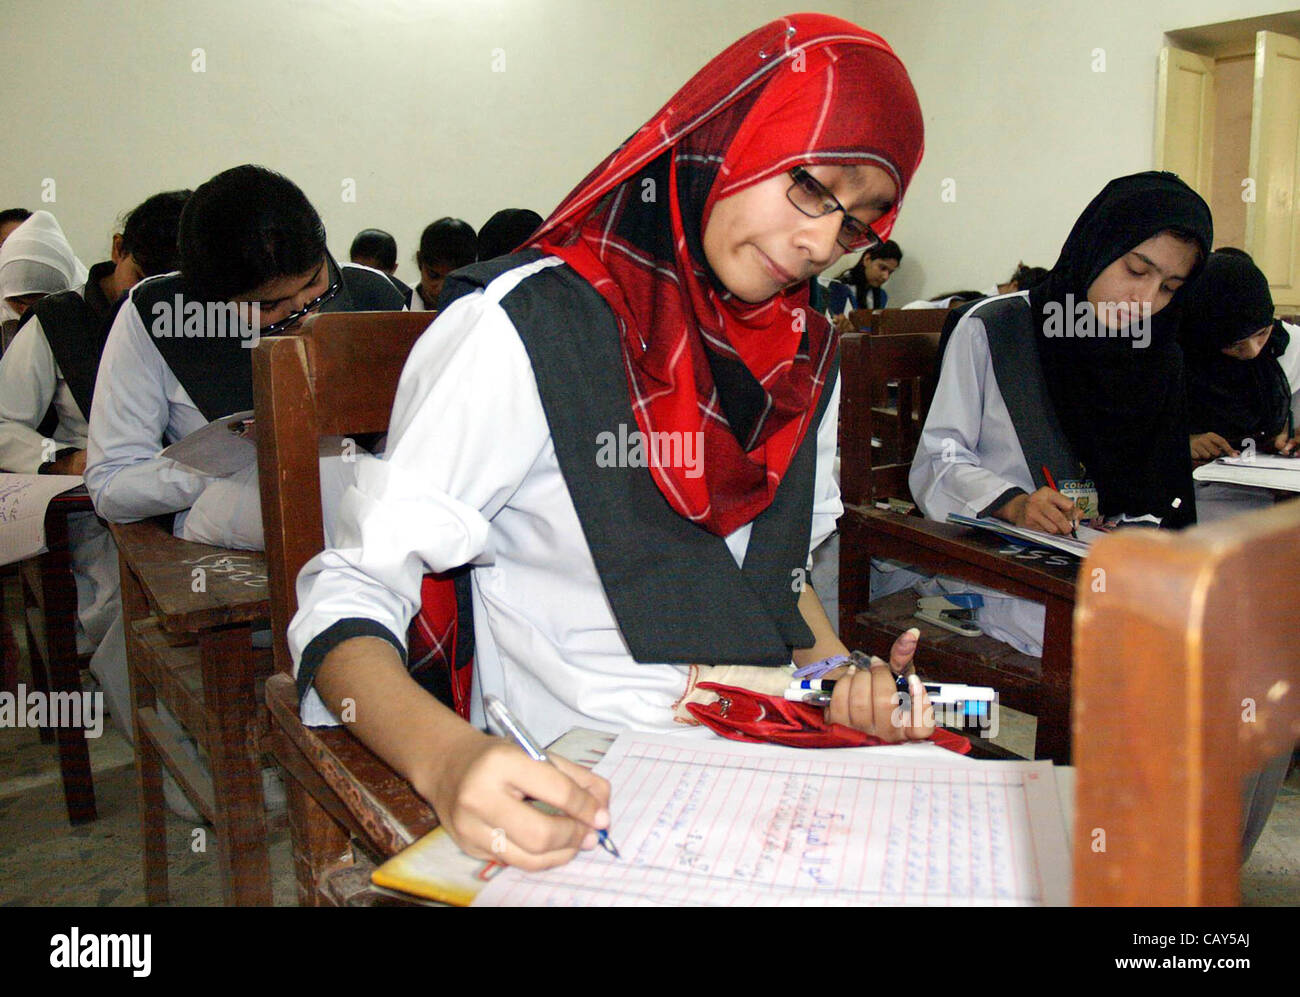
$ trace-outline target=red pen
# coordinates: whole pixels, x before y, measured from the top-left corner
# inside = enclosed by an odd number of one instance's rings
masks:
[[[1042,470],[1048,485],[1054,491],[1060,493],[1058,488],[1050,471],[1046,465],[1042,465]],[[1076,530],[1072,524],[1070,532],[1071,537],[1077,540],[1078,538]]]

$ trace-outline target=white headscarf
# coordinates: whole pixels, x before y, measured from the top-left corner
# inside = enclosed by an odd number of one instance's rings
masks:
[[[58,222],[52,214],[44,210],[35,212],[9,235],[0,249],[0,299],[31,294],[52,294],[82,285],[88,278],[88,270],[75,255]]]

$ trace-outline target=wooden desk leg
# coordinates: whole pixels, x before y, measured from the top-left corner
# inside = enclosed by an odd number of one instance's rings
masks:
[[[299,906],[332,906],[331,902],[320,889],[323,876],[330,870],[349,864],[351,849],[349,836],[288,770],[282,769],[287,794],[288,812],[292,841]],[[288,739],[276,733],[277,742]]]
[[[46,646],[48,651],[48,686],[54,692],[80,697],[82,689],[76,641],[77,615],[77,591],[71,571],[71,559],[67,548],[66,519],[62,524],[62,536],[55,536],[55,531],[47,529],[47,538],[51,544],[62,541],[62,548],[45,556],[50,560],[42,566],[42,583],[45,609]],[[56,730],[62,780],[69,820],[75,825],[96,819],[95,798],[88,743],[83,730],[62,726]]]
[[[1070,724],[1071,694],[1073,601],[1050,596],[1045,599],[1046,613],[1042,663],[1042,684],[1038,693],[1037,723],[1035,757],[1039,759],[1049,758],[1059,764],[1069,764],[1071,752],[1071,728]]]
[[[142,834],[142,854],[146,902],[152,905],[165,903],[168,898],[167,842],[166,837],[166,807],[162,783],[163,767],[159,751],[140,721],[140,710],[157,706],[155,689],[137,669],[140,652],[132,622],[149,616],[149,608],[136,578],[124,558],[119,557],[121,595],[131,697],[137,782]]]
[[[261,780],[260,746],[252,741],[257,709],[261,708],[255,693],[250,626],[236,626],[202,632],[200,640],[205,712],[208,726],[206,745],[212,769],[218,854],[224,902],[228,905],[269,906],[272,902],[267,836]]]

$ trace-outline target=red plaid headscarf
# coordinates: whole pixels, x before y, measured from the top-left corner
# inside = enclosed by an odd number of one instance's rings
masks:
[[[569,194],[528,244],[564,259],[602,294],[618,318],[633,410],[641,433],[699,432],[703,441],[703,474],[690,476],[681,468],[650,463],[655,482],[674,510],[717,535],[727,535],[765,510],[809,427],[836,347],[835,333],[810,307],[807,282],[756,305],[737,300],[712,275],[701,247],[704,229],[715,202],[801,164],[861,164],[883,168],[898,185],[894,208],[872,226],[885,239],[923,152],[923,127],[919,104],[903,65],[880,37],[826,14],[798,14],[775,21],[742,38],[701,69],[667,104]],[[705,344],[722,363],[743,364],[755,417],[742,442],[726,419]]]

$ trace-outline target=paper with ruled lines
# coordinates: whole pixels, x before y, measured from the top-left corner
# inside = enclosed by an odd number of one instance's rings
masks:
[[[621,735],[596,769],[612,786],[610,834],[624,857],[619,861],[601,850],[585,852],[563,867],[537,874],[505,869],[478,894],[475,904],[530,905],[847,905],[1058,905],[1068,903],[1069,854],[1051,762],[975,762],[935,748],[930,759],[893,757],[891,749],[807,750],[647,735]]]

